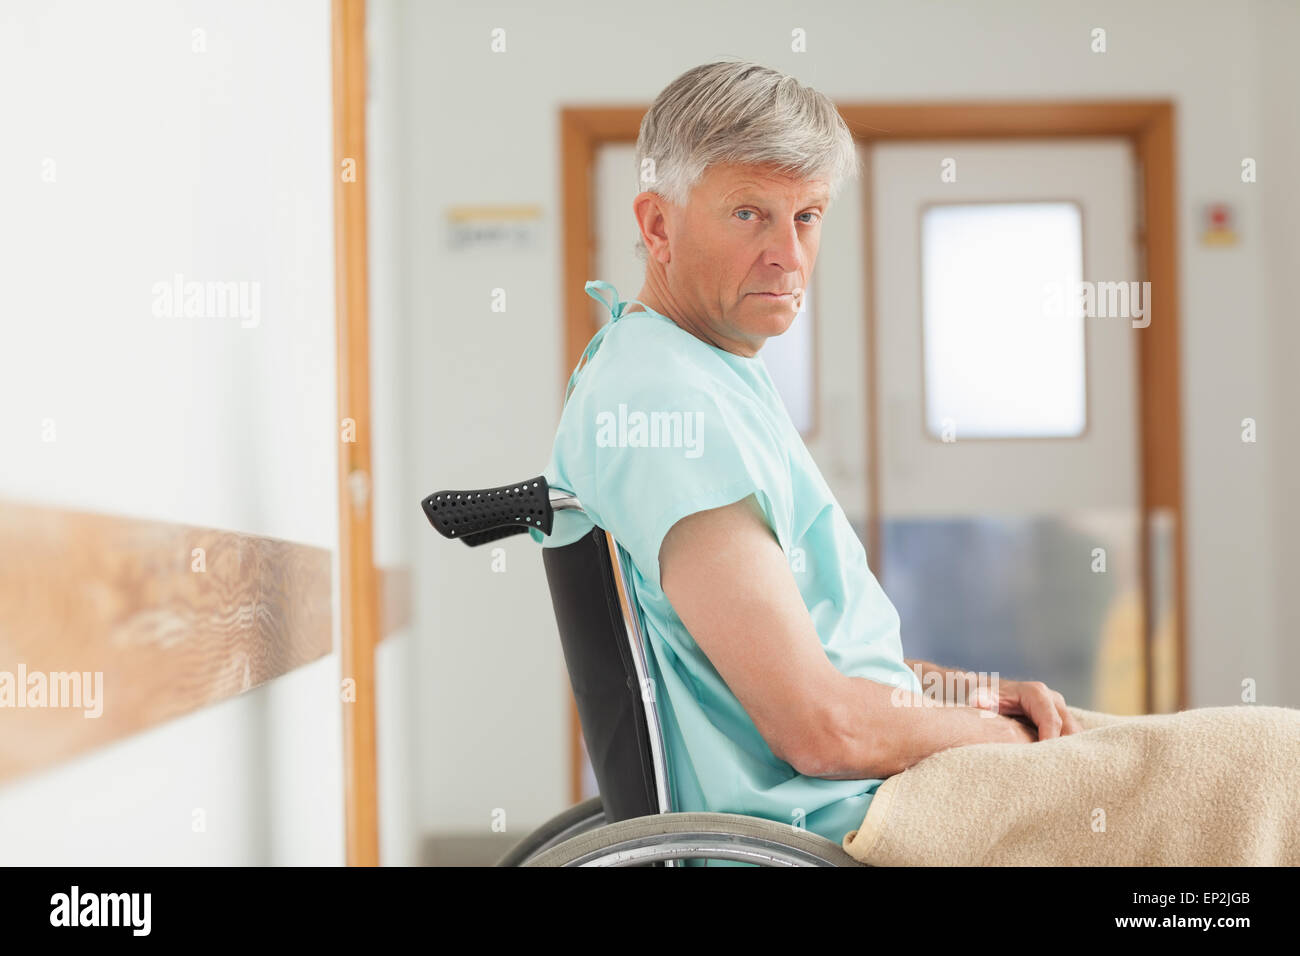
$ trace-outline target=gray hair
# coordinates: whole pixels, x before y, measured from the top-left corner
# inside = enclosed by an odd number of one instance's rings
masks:
[[[691,191],[712,164],[775,164],[781,173],[801,178],[827,178],[832,199],[847,179],[858,175],[860,163],[852,134],[829,97],[780,72],[751,61],[721,60],[689,69],[661,91],[642,120],[635,150],[639,191],[652,191],[675,205],[685,206]],[[644,262],[648,257],[648,249],[638,233],[635,253]]]

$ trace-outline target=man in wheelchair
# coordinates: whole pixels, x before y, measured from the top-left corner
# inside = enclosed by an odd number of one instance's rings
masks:
[[[630,554],[661,710],[677,809],[736,812],[804,827],[837,843],[860,823],[880,782],[939,750],[975,743],[1022,743],[1074,733],[1078,729],[1061,695],[1040,683],[1004,681],[979,705],[923,706],[922,681],[966,689],[966,676],[902,656],[899,615],[868,566],[864,549],[783,406],[760,354],[766,340],[785,333],[796,319],[817,258],[822,220],[845,179],[858,171],[852,134],[827,97],[774,70],[743,62],[716,62],[690,70],[662,91],[642,122],[636,152],[643,190],[633,202],[646,278],[637,299],[624,302],[606,281],[588,282],[586,290],[612,312],[573,373],[546,474],[549,483],[574,491],[584,510],[558,513],[547,547],[560,547],[601,526]]]

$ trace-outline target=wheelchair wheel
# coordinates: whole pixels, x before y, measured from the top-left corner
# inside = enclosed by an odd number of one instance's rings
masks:
[[[603,803],[601,797],[597,795],[572,807],[558,815],[529,834],[502,857],[495,865],[501,867],[515,867],[523,865],[531,857],[578,834],[604,824]]]
[[[838,845],[817,834],[766,819],[736,814],[709,812],[678,812],[633,818],[609,824],[572,837],[522,863],[526,866],[633,866],[667,860],[694,859],[726,860],[763,866],[863,866]]]

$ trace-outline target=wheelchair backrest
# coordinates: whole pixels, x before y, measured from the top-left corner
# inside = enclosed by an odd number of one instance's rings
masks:
[[[596,525],[587,535],[565,546],[543,549],[543,559],[564,655],[584,737],[608,823],[672,810],[670,780],[640,620],[625,554],[605,530]],[[425,497],[421,504],[428,521],[443,535],[474,547],[533,529],[550,536],[555,510],[582,510],[581,503],[568,491],[550,487],[544,475],[518,483],[490,488],[439,491]]]
[[[638,628],[634,598],[619,586],[617,543],[599,526],[567,546],[543,549],[543,560],[565,659],[591,764],[602,799],[606,820],[610,822],[667,811],[659,794],[657,765],[663,767],[659,744],[659,727],[653,711],[647,712],[647,700],[653,700],[653,689],[637,659],[638,633],[629,633],[629,627]]]

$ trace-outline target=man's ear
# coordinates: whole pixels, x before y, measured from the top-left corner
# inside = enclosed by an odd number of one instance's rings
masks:
[[[642,240],[646,247],[649,255],[661,263],[667,264],[671,258],[668,231],[668,219],[671,214],[669,202],[655,192],[646,191],[637,195],[633,201],[633,211],[642,235]]]

